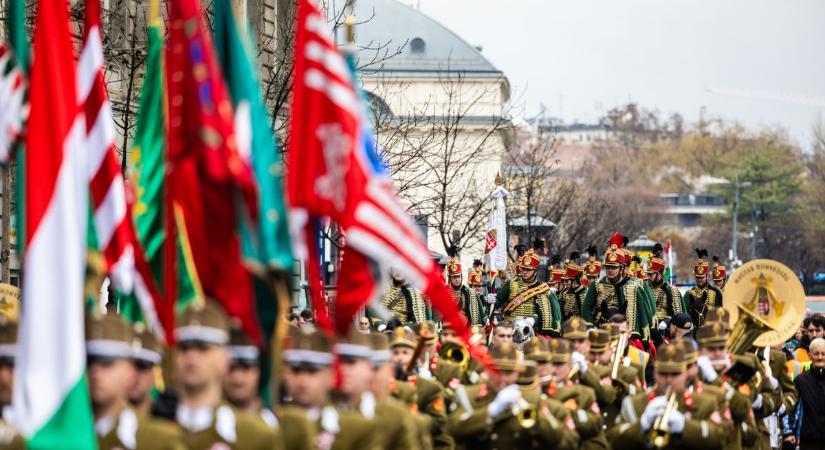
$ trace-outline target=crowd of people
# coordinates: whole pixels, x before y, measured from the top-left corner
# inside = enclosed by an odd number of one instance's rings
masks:
[[[538,279],[540,256],[528,249],[509,273],[484,274],[474,268],[466,275],[455,258],[445,268],[446,280],[473,330],[469,342],[459,337],[456,325],[440,321],[420,294],[396,275],[385,297],[357,317],[346,335],[334,337],[317,328],[312,310],[291,311],[285,319],[285,336],[274,353],[258,348],[215,302],[208,300],[189,303],[176,321],[175,348],[170,348],[140,324],[132,325],[116,314],[90,314],[86,323],[88,386],[100,449],[542,449],[722,448],[726,449],[825,448],[825,315],[809,314],[791,340],[768,347],[732,344],[730,312],[722,307],[725,268],[707,261],[701,251],[693,267],[697,284],[683,295],[663,277],[664,264],[656,251],[638,272],[630,252],[614,243],[600,259],[593,252],[580,264],[575,257],[547,269],[546,279]],[[0,447],[25,448],[25,442],[11,427],[14,412],[11,397],[16,336],[16,322],[0,316]]]

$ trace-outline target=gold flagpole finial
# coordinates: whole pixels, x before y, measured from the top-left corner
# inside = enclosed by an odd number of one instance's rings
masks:
[[[346,40],[347,44],[353,44],[355,31],[354,32],[355,23],[354,8],[354,4],[355,0],[347,0],[345,5],[345,9],[347,12],[344,22]]]
[[[503,181],[501,176],[498,172],[495,178],[495,185],[497,186],[501,186],[503,185]]]

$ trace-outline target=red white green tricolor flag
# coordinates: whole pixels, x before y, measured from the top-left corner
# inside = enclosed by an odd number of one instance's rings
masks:
[[[673,259],[671,241],[672,240],[668,239],[665,247],[664,252],[666,267],[664,273],[664,277],[663,275],[664,280],[672,283],[672,271]]]
[[[35,27],[34,46],[34,62],[31,74],[31,112],[29,120],[25,154],[26,249],[22,290],[24,309],[21,316],[13,398],[15,424],[27,440],[29,449],[51,449],[56,448],[91,449],[96,447],[91,406],[85,375],[85,353],[83,304],[89,188],[88,167],[84,145],[86,130],[84,115],[77,98],[74,56],[70,35],[67,5],[64,1],[40,0]]]

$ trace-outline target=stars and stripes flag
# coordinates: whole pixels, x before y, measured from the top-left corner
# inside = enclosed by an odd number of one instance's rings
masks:
[[[61,0],[39,0],[34,31],[34,55],[30,81],[31,109],[26,137],[25,165],[25,183],[26,225],[22,309],[15,366],[15,381],[13,389],[14,424],[27,440],[26,447],[32,449],[49,449],[58,448],[91,449],[96,448],[90,397],[85,376],[86,362],[83,309],[89,186],[85,115],[76,93],[76,77],[67,3]]]
[[[332,32],[323,14],[312,0],[302,0],[298,7],[294,73],[295,77],[287,158],[287,186],[292,216],[291,226],[305,247],[296,249],[298,256],[311,257],[316,253],[314,226],[322,218],[329,218],[342,228],[346,243],[335,305],[336,325],[339,333],[350,326],[355,312],[380,291],[388,271],[392,267],[412,285],[420,287],[436,309],[466,340],[470,335],[468,323],[447,290],[443,277],[431,255],[420,232],[398,198],[376,149],[376,145],[368,127],[366,112],[351,59],[347,61],[333,41]],[[320,284],[312,283],[313,300],[324,297],[318,292]],[[309,271],[316,272],[319,266],[310,263]]]
[[[137,237],[131,211],[134,196],[127,196],[127,186],[120,168],[115,147],[115,134],[113,116],[105,85],[100,20],[100,6],[98,0],[88,0],[85,5],[85,22],[82,49],[79,56],[77,70],[77,95],[85,113],[86,129],[86,147],[88,151],[90,192],[94,226],[99,248],[105,262],[105,268],[115,289],[122,294],[133,294],[140,304],[144,319],[153,331],[171,342],[175,310],[162,302],[149,265]]]

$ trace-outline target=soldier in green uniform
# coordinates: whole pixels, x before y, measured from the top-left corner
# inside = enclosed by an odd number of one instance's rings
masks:
[[[580,256],[578,252],[573,252],[570,257],[565,266],[565,274],[563,278],[566,282],[566,288],[560,292],[560,301],[563,320],[567,320],[574,317],[581,317],[581,309],[586,289],[581,282],[584,271],[584,267],[578,264],[578,259]]]
[[[727,280],[727,273],[726,268],[722,265],[718,256],[713,256],[711,270],[713,282],[715,287],[722,291],[723,291]]]
[[[335,375],[332,365],[334,361],[332,338],[321,331],[311,330],[304,328],[290,328],[286,347],[281,355],[285,365],[284,379],[287,392],[287,403],[276,411],[286,448],[333,449],[337,450],[373,448],[375,444],[374,425],[360,410],[334,403],[331,396]]]
[[[574,362],[572,346],[567,339],[558,338],[550,341],[549,348],[551,367],[551,380],[547,387],[545,392],[548,396],[560,402],[571,411],[576,430],[581,439],[580,449],[604,449],[609,448],[603,429],[603,420],[595,392],[592,388],[579,384],[580,377],[588,370],[586,362],[578,356]]]
[[[485,311],[486,307],[486,303],[476,291],[463,284],[463,274],[461,264],[456,258],[452,258],[446,266],[447,270],[449,290],[450,293],[461,309],[471,325],[482,325],[486,324],[486,316]]]
[[[536,272],[540,262],[539,255],[529,250],[519,261],[520,275],[509,281],[499,289],[495,295],[495,307],[500,310],[505,320],[513,322],[516,317],[536,318],[534,330],[538,334],[558,336],[560,332],[561,314],[558,299],[550,290],[547,284],[538,280]]]
[[[259,417],[266,425],[279,435],[278,421],[272,410],[264,406],[259,394],[261,370],[260,365],[260,352],[258,348],[246,334],[238,324],[233,324],[230,328],[230,340],[227,349],[230,356],[230,367],[224,383],[224,391],[227,402],[239,410],[251,415]]]
[[[749,367],[754,374],[761,371],[761,365],[756,356],[751,353],[740,355],[731,355],[726,347],[730,331],[729,315],[721,306],[708,311],[705,325],[697,330],[696,337],[700,346],[697,361],[697,374],[703,383],[705,389],[718,389],[724,393],[728,401],[731,416],[734,423],[741,426],[742,432],[738,443],[730,443],[732,449],[738,444],[743,448],[755,447],[760,448],[767,445],[769,435],[763,419],[774,413],[780,408],[781,402],[778,389],[773,389],[771,381],[761,374],[748,379],[735,382],[727,374],[734,366]]]
[[[619,424],[610,430],[610,437],[614,449],[637,449],[655,445],[660,448],[699,449],[722,448],[731,431],[731,424],[724,418],[714,397],[690,392],[686,389],[685,354],[674,344],[664,344],[658,351],[655,369],[655,384],[649,392],[644,392],[624,399],[619,418]]]
[[[407,284],[405,280],[394,270],[391,270],[391,276],[392,280],[391,285],[380,301],[383,307],[388,311],[401,323],[405,325],[412,325],[430,319],[430,312],[420,292]],[[373,323],[382,320],[367,308],[367,313]]]
[[[0,448],[12,450],[20,450],[25,449],[24,439],[18,434],[8,422],[12,397],[14,365],[17,342],[17,322],[4,314],[0,314]]]
[[[222,391],[224,379],[229,369],[229,357],[226,347],[229,340],[228,318],[220,307],[212,301],[196,301],[187,305],[178,318],[175,331],[176,347],[174,362],[174,374],[179,400],[175,416],[176,421],[182,430],[182,440],[190,450],[209,449],[216,445],[222,445],[237,449],[283,448],[283,443],[276,438],[276,434],[257,417],[239,411],[223,401]]]
[[[589,323],[597,325],[607,322],[612,315],[618,313],[626,316],[634,338],[647,342],[655,311],[652,307],[653,301],[649,296],[641,280],[627,277],[623,272],[623,266],[629,262],[626,258],[626,254],[613,243],[605,255],[604,265],[607,274],[597,282],[589,285],[586,292],[582,308],[582,318]]]
[[[418,371],[412,372],[407,369],[417,366],[411,362],[417,361],[416,348],[421,355],[423,346],[431,345],[423,342],[426,338],[403,328],[397,328],[394,333],[390,344],[391,354],[390,361],[395,371],[395,377],[397,381],[414,386],[417,394],[417,407],[419,412],[428,416],[430,420],[429,432],[432,437],[432,444],[434,449],[452,449],[455,445],[453,438],[447,431],[446,401],[444,387],[434,378],[432,366],[426,363],[427,357],[424,357],[424,363],[418,366]]]
[[[602,268],[602,264],[598,257],[598,252],[596,246],[590,245],[587,250],[588,258],[584,265],[585,283],[583,283],[586,287],[597,282],[600,276]]]
[[[721,307],[723,303],[722,292],[717,288],[708,283],[709,267],[707,260],[705,259],[708,255],[707,250],[697,248],[696,251],[698,258],[694,265],[693,271],[696,283],[696,285],[685,293],[684,302],[689,309],[694,325],[699,328],[705,321],[705,315],[710,308],[715,307]]]
[[[662,258],[663,249],[660,243],[656,243],[653,250],[646,270],[656,307],[656,319],[659,323],[659,330],[665,331],[671,317],[678,313],[687,312],[687,307],[684,303],[679,289],[672,285],[669,281],[664,279],[664,272],[666,267],[666,263]]]
[[[524,367],[517,360],[517,351],[513,345],[505,344],[490,348],[490,354],[499,371],[496,377],[486,371],[483,376],[487,382],[471,387],[457,386],[456,399],[457,408],[449,416],[449,428],[455,439],[469,449],[501,448],[506,449],[522,448],[526,449],[555,448],[561,444],[569,447],[571,442],[570,433],[550,412],[548,406],[541,400],[539,392],[534,388],[522,388],[517,382]]]
[[[162,423],[143,414],[138,414],[128,405],[127,394],[135,379],[136,374],[133,362],[132,331],[127,323],[117,315],[96,316],[87,316],[86,331],[86,347],[89,387],[93,410],[98,447],[102,449],[128,448],[133,449],[184,449],[183,444],[180,439],[179,430],[171,424]]]
[[[645,358],[646,353],[637,349],[631,350],[627,344],[620,354],[620,359],[618,374],[618,379],[627,384],[628,390],[627,392],[643,390],[646,384],[646,373],[647,365],[641,363],[649,358]],[[599,327],[609,333],[611,342],[610,347],[611,357],[610,359],[611,373],[617,347],[619,344],[619,336],[626,333],[619,324],[611,323],[606,323]],[[635,356],[628,356],[628,353],[633,353]],[[652,366],[650,369],[652,380]]]
[[[163,386],[156,386],[157,379],[161,379],[160,374],[160,364],[163,358],[165,346],[162,340],[142,323],[136,323],[133,328],[134,341],[133,346],[133,360],[136,371],[136,380],[128,393],[128,400],[132,407],[140,414],[147,414],[151,411],[153,390],[163,391]]]
[[[622,369],[635,370],[623,367],[620,362],[614,379],[612,373],[613,369],[612,358],[616,352],[611,350],[611,335],[607,330],[599,329],[590,329],[588,338],[590,343],[588,359],[590,365],[588,371],[593,373],[602,390],[595,389],[605,426],[609,429],[614,423],[619,413],[622,400],[627,395],[636,395],[637,387],[634,382],[634,375],[630,374],[630,379],[622,378]],[[583,378],[581,382],[586,385],[593,387],[593,378]]]
[[[370,389],[375,399],[375,414],[379,423],[376,431],[378,444],[377,448],[385,449],[416,450],[420,448],[420,442],[417,435],[419,430],[418,425],[412,411],[401,401],[390,396],[390,382],[393,381],[391,367],[389,363],[390,354],[389,341],[386,334],[370,334],[371,361],[374,371],[370,385]]]

